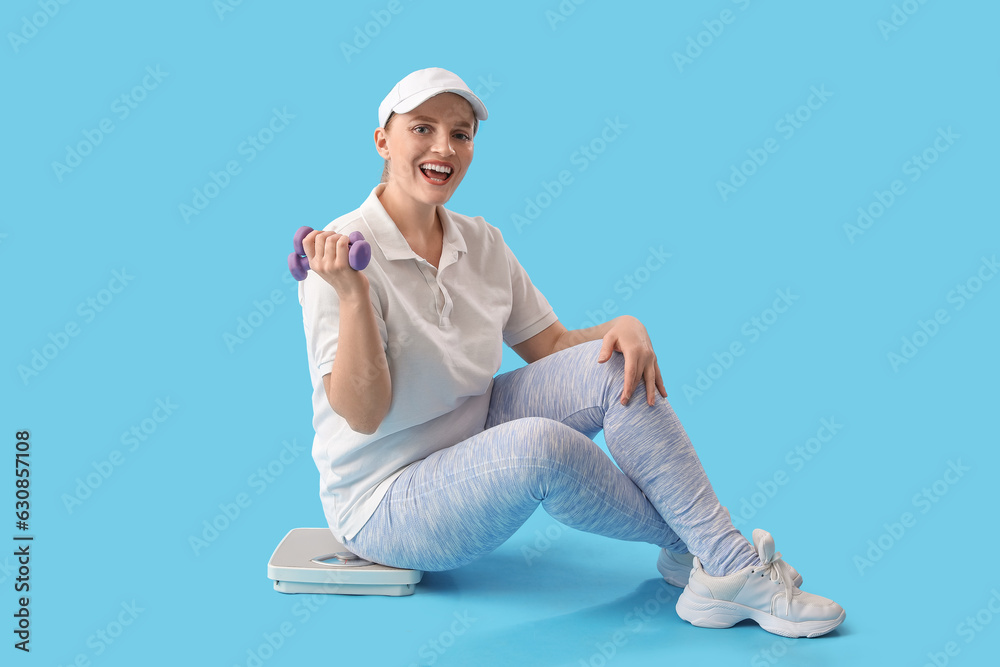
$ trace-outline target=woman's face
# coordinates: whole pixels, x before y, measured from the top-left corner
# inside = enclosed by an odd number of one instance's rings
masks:
[[[394,115],[390,121],[388,129],[378,128],[376,132],[376,147],[382,158],[390,160],[388,187],[399,188],[415,199],[430,205],[444,204],[448,201],[463,178],[473,158],[473,142],[474,114],[471,106],[464,98],[452,93],[442,93],[432,97],[408,113]],[[446,171],[432,169],[429,165],[433,165]]]

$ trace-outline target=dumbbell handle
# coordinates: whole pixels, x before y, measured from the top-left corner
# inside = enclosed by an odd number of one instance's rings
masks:
[[[293,237],[293,245],[294,251],[289,255],[288,260],[289,269],[295,279],[299,281],[304,280],[310,267],[303,246],[303,239],[314,230],[307,226],[301,226]],[[354,231],[349,234],[349,265],[356,270],[362,270],[368,265],[371,255],[371,247],[360,232]]]

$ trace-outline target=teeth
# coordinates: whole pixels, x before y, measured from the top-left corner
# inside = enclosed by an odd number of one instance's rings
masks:
[[[452,172],[451,168],[439,165],[431,164],[421,164],[421,168],[425,169],[432,170],[448,174]]]

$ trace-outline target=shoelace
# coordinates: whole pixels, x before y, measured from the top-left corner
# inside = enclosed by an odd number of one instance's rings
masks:
[[[794,589],[792,582],[792,576],[790,567],[781,557],[780,552],[775,552],[771,558],[766,561],[762,559],[763,567],[758,569],[769,571],[771,580],[781,582],[784,588],[786,603],[785,617],[789,615],[790,605]]]

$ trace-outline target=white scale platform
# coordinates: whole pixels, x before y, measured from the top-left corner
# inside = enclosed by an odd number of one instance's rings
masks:
[[[395,568],[359,558],[338,542],[328,528],[297,528],[289,532],[274,551],[268,564],[268,577],[273,580],[275,590],[284,593],[295,593],[403,596],[413,594],[417,583],[421,580],[424,571]]]

